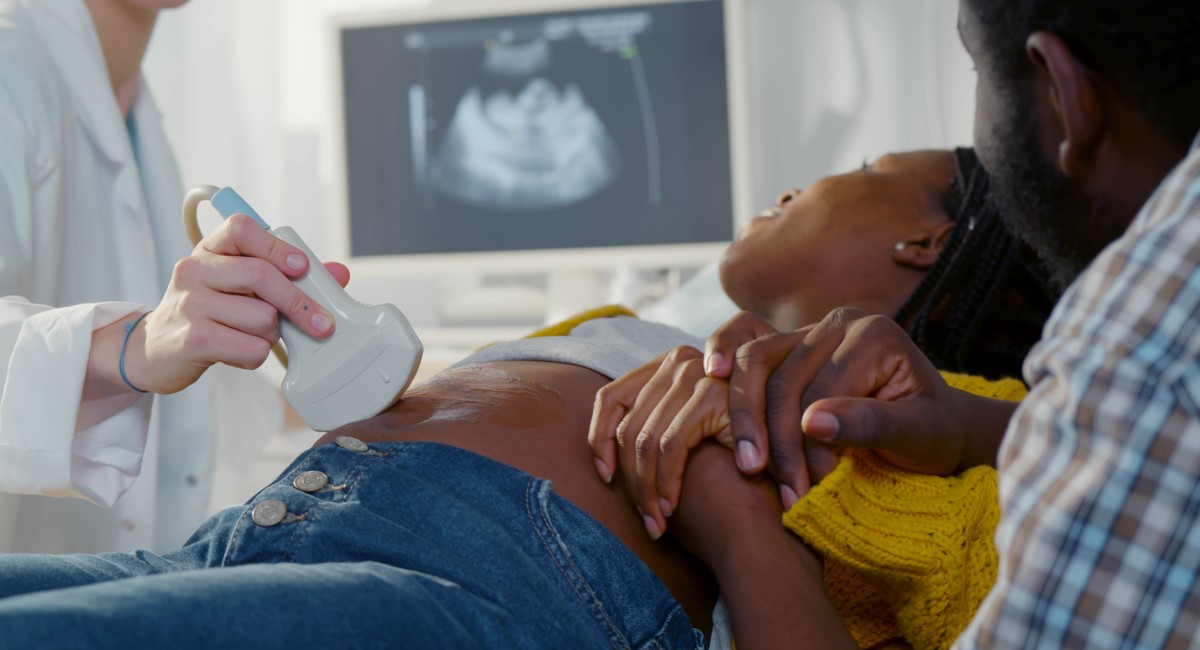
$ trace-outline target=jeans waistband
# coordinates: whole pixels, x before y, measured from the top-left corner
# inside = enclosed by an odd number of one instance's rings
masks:
[[[348,439],[306,451],[275,481],[229,517],[237,517],[225,542],[221,564],[233,565],[257,562],[328,562],[371,561],[439,577],[517,612],[568,606],[616,647],[700,647],[702,640],[675,599],[648,567],[603,526],[551,489],[549,482],[482,456],[455,447],[429,442],[364,443]]]

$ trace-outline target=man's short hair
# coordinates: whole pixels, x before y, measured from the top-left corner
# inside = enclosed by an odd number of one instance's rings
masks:
[[[1025,41],[1031,33],[1042,30],[1054,33],[1066,43],[1077,59],[1106,82],[1127,101],[1142,110],[1171,139],[1186,149],[1200,130],[1200,34],[1200,0],[963,0],[975,16],[987,52],[981,53],[988,65],[1012,82],[1029,75],[1033,68],[1025,53]]]

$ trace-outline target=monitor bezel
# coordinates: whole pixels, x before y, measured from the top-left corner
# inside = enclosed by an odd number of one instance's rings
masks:
[[[501,274],[559,271],[605,272],[618,268],[653,269],[697,268],[716,260],[729,242],[619,246],[357,256],[352,255],[341,52],[341,33],[346,29],[572,11],[654,5],[684,4],[703,0],[512,0],[499,7],[495,0],[459,0],[454,2],[413,6],[381,11],[358,12],[334,15],[329,20],[331,96],[332,103],[330,136],[333,152],[332,190],[333,252],[357,274],[373,276],[393,274],[414,275],[437,274],[449,271]],[[731,234],[744,215],[750,215],[753,207],[749,202],[749,141],[746,51],[743,34],[744,0],[721,0],[724,13],[728,128],[730,152],[730,177],[732,197]]]

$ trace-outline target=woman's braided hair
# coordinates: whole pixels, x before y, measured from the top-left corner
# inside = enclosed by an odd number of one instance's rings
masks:
[[[1028,246],[1012,235],[988,200],[988,178],[972,148],[959,148],[954,151],[956,174],[945,207],[955,225],[937,261],[894,318],[906,327],[911,337],[939,369],[993,377],[1020,377],[1022,361],[1041,333],[1041,329],[1059,296],[1038,258]]]

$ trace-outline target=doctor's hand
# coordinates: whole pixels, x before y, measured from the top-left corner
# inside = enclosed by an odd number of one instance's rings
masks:
[[[642,515],[650,537],[657,538],[666,530],[666,520],[678,505],[685,466],[690,452],[705,438],[712,437],[727,447],[732,447],[728,416],[727,381],[705,376],[699,349],[680,345],[608,384],[597,393],[588,438],[600,477],[608,483],[619,468],[628,491]]]
[[[751,444],[770,460],[770,470],[779,484],[784,507],[790,507],[809,487],[812,446],[805,443],[815,440],[834,447],[849,446],[870,448],[897,466],[922,473],[949,474],[995,457],[987,434],[975,440],[982,413],[990,423],[1006,423],[1011,405],[997,405],[990,401],[951,388],[898,324],[889,318],[846,308],[835,310],[819,323],[791,332],[771,334],[748,340],[746,319],[732,321],[710,338],[709,349],[734,359],[730,371],[730,417],[734,445]]]
[[[308,272],[308,258],[301,250],[271,235],[246,215],[234,215],[203,238],[189,256],[176,263],[165,297],[131,333],[124,357],[124,370],[129,382],[143,390],[162,394],[173,393],[188,387],[212,364],[221,363],[247,369],[260,367],[278,338],[280,315],[318,340],[333,334],[334,316],[291,282]],[[124,337],[124,327],[135,315],[97,331],[93,338],[93,352],[89,367],[89,383],[94,369],[125,391],[129,391],[119,375],[120,342]],[[349,271],[341,264],[324,265],[343,287],[349,280]]]

